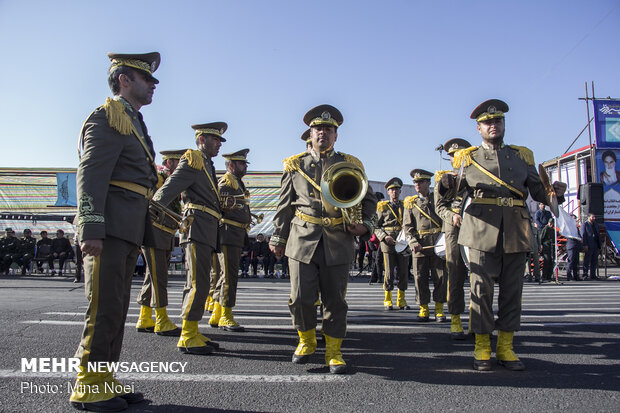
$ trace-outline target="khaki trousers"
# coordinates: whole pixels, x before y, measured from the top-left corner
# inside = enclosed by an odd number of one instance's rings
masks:
[[[398,278],[398,289],[403,291],[407,289],[408,285],[409,256],[405,256],[400,253],[383,252],[384,262],[384,280],[383,289],[386,291],[392,291],[394,288],[394,269],[397,268]]]
[[[190,241],[184,244],[187,273],[186,283],[184,287],[183,295],[182,314],[182,319],[189,321],[201,321],[204,312],[206,300],[209,292],[211,281],[211,271],[213,248],[209,245],[193,241]]]
[[[523,270],[527,253],[521,253],[503,254],[503,246],[499,242],[495,253],[486,252],[470,249],[470,275],[471,291],[470,324],[472,331],[477,334],[487,334],[496,329],[510,332],[520,330],[521,302],[523,283]],[[494,285],[497,281],[499,285],[498,308],[497,322],[494,319],[493,306]]]
[[[103,241],[103,249],[100,257],[84,256],[85,290],[86,296],[89,302],[85,315],[85,322],[81,340],[74,357],[81,358],[81,366],[85,367],[89,361],[119,361],[125,327],[125,323],[130,299],[131,283],[139,251],[138,246],[124,240],[108,236]]]
[[[447,294],[448,312],[451,314],[463,314],[465,306],[464,293],[464,283],[468,274],[467,268],[461,256],[460,246],[457,243],[459,231],[459,227],[448,226],[445,232],[446,254],[447,284]]]
[[[158,249],[151,247],[143,247],[142,251],[145,258],[146,266],[146,272],[143,285],[137,299],[137,303],[143,306],[148,306],[154,308],[166,307],[168,304],[167,286],[168,282],[168,268],[171,255],[171,251],[167,250]]]
[[[306,331],[316,328],[317,322],[317,313],[315,304],[320,292],[323,311],[322,330],[324,334],[336,338],[344,338],[346,334],[348,304],[345,299],[349,273],[349,264],[327,266],[325,259],[324,250],[321,240],[309,264],[305,264],[289,257],[290,282],[291,286],[289,303],[288,303],[294,327],[299,331]]]
[[[241,247],[229,245],[222,245],[222,252],[217,254],[218,261],[217,270],[217,283],[213,295],[213,299],[218,302],[224,307],[234,307],[236,303],[236,294],[238,282],[238,275],[240,263]],[[216,266],[214,262],[214,273],[216,270]]]
[[[437,268],[443,263],[435,254],[427,256],[421,257],[413,257],[413,268],[415,280],[416,292],[416,301],[418,305],[428,304],[431,298],[429,284],[429,279],[433,280],[433,302],[446,302],[446,294],[445,271],[441,270],[441,275],[438,274]]]

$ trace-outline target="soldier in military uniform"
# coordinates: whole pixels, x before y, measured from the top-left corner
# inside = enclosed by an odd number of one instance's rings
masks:
[[[397,306],[402,310],[410,309],[405,300],[405,294],[408,284],[409,260],[410,252],[406,249],[398,253],[395,248],[396,240],[403,226],[403,202],[399,199],[403,183],[400,178],[394,177],[384,184],[390,199],[378,202],[377,207],[377,213],[378,219],[375,231],[375,235],[380,241],[380,248],[383,255],[385,268],[383,288],[385,292],[384,303],[385,310],[393,310],[393,305],[392,292],[394,288],[394,273],[397,268],[398,279]]]
[[[433,280],[433,292],[432,297],[435,304],[435,320],[443,323],[446,319],[442,309],[446,299],[446,287],[444,270],[439,274],[437,270],[442,263],[433,250],[440,233],[442,225],[441,218],[435,213],[434,196],[430,189],[430,180],[433,174],[423,169],[413,169],[410,174],[414,182],[414,187],[418,195],[406,197],[404,203],[404,209],[403,223],[408,243],[413,253],[413,267],[419,312],[417,322],[429,322],[429,304],[431,297],[429,285],[429,279]]]
[[[15,235],[15,231],[11,228],[6,228],[5,236],[2,240],[2,267],[5,272],[8,276],[12,263],[18,263],[21,255],[20,248],[20,241]]]
[[[155,152],[145,124],[139,111],[142,106],[150,104],[157,81],[152,75],[160,64],[160,54],[155,52],[141,55],[107,54],[111,61],[108,82],[114,96],[91,114],[84,124],[80,136],[80,162],[77,172],[78,232],[84,257],[85,291],[89,304],[86,312],[82,338],[75,356],[81,360],[81,368],[70,399],[72,406],[80,410],[103,411],[117,411],[126,409],[128,404],[143,401],[142,393],[113,393],[110,386],[119,384],[111,371],[89,371],[87,362],[118,362],[120,355],[131,289],[131,282],[140,246],[150,225],[148,210],[149,198],[157,182],[157,172],[154,160]]]
[[[152,223],[153,229],[150,237],[145,240],[142,251],[146,264],[146,272],[142,288],[136,301],[141,305],[140,315],[136,325],[137,332],[153,332],[162,336],[180,336],[181,330],[168,317],[166,308],[168,304],[168,271],[171,254],[174,244],[174,240],[178,225],[172,217],[162,211],[155,209],[158,213],[156,222]],[[158,172],[164,182],[173,173],[186,149],[181,150],[173,150],[161,151],[163,165],[165,170]],[[182,212],[179,197],[171,202],[170,210],[180,216]],[[152,320],[152,311],[154,307],[157,319]]]
[[[32,237],[32,233],[30,229],[24,229],[23,234],[24,235],[20,240],[20,255],[21,255],[19,260],[22,267],[22,275],[25,275],[30,267],[32,260],[34,259],[36,246],[36,239]]]
[[[443,222],[443,231],[445,235],[445,241],[447,280],[447,293],[448,311],[451,315],[451,338],[455,340],[464,340],[465,336],[460,316],[464,313],[465,306],[464,291],[464,283],[468,273],[467,268],[462,258],[458,240],[459,230],[462,222],[461,209],[466,190],[465,186],[456,190],[456,188],[449,192],[440,193],[440,179],[445,173],[457,175],[458,171],[437,171],[435,175],[435,210]],[[443,146],[452,160],[456,151],[471,146],[469,142],[460,138],[454,138],[447,141]]]
[[[213,296],[214,304],[214,309],[209,322],[210,326],[234,332],[241,332],[245,329],[237,323],[232,314],[232,309],[235,305],[238,277],[242,248],[249,243],[248,235],[251,219],[249,201],[250,194],[241,178],[247,173],[247,155],[250,149],[244,149],[236,152],[222,155],[226,160],[226,173],[219,179],[218,186],[220,192],[222,213],[223,217],[220,232],[220,238],[221,252],[217,254],[217,264],[213,267],[218,271],[217,282]]]
[[[155,195],[153,199],[166,206],[181,194],[184,205],[184,218],[194,218],[189,229],[181,234],[180,242],[185,250],[187,277],[183,295],[182,316],[183,322],[181,335],[177,345],[179,351],[186,354],[207,355],[220,346],[198,332],[198,323],[202,318],[211,282],[212,255],[218,250],[218,229],[221,217],[220,197],[212,158],[217,155],[222,143],[227,140],[222,136],[228,125],[222,121],[191,126],[195,132],[195,139],[198,150],[188,150],[181,158],[179,165]]]
[[[322,174],[328,167],[341,162],[350,162],[363,169],[361,162],[353,156],[337,152],[333,149],[337,136],[337,129],[344,120],[339,110],[329,105],[320,105],[307,112],[303,120],[311,129],[312,150],[285,159],[279,202],[274,219],[274,232],[270,241],[270,248],[278,260],[285,254],[289,259],[291,286],[289,305],[293,323],[299,335],[299,342],[291,361],[300,364],[307,363],[316,349],[316,303],[320,292],[323,311],[322,331],[326,342],[325,361],[332,373],[337,374],[346,372],[346,364],[341,355],[341,344],[346,332],[347,305],[345,297],[350,265],[354,257],[354,236],[367,236],[373,232],[376,221],[376,199],[369,187],[361,203],[362,223],[353,223],[345,228],[341,211],[323,203],[321,198],[326,195],[320,186]]]
[[[534,200],[547,204],[551,203],[554,189],[561,199],[565,188],[562,183],[554,183],[554,188],[546,190],[535,168],[533,153],[525,147],[505,145],[503,141],[505,128],[504,115],[509,109],[507,104],[501,100],[493,99],[481,103],[470,116],[477,121],[477,128],[482,138],[482,145],[456,151],[453,165],[456,169],[463,167],[463,181],[472,197],[472,203],[466,208],[458,239],[459,243],[470,248],[470,274],[471,292],[470,325],[475,335],[474,370],[491,370],[490,358],[491,354],[490,334],[496,327],[498,331],[496,353],[497,363],[511,370],[523,370],[524,366],[513,350],[513,332],[520,329],[520,323],[523,270],[527,253],[531,247],[530,212],[524,207],[528,191]],[[449,191],[457,185],[454,175],[447,174],[442,177],[440,191]],[[493,313],[493,295],[495,282],[499,284],[499,309],[496,320]]]

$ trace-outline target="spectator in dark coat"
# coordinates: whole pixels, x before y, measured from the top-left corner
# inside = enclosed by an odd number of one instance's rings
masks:
[[[73,251],[71,243],[68,239],[64,237],[64,231],[60,229],[56,232],[57,238],[52,240],[51,249],[51,253],[49,262],[49,266],[52,270],[51,275],[53,276],[56,274],[53,261],[57,258],[59,261],[59,276],[62,276],[62,269],[63,271],[65,260],[73,258]]]
[[[601,246],[601,241],[599,228],[594,214],[590,213],[588,216],[587,220],[582,227],[582,238],[585,255],[583,265],[583,276],[584,280],[588,279],[588,273],[589,271],[591,280],[597,279],[596,272],[598,261],[598,257]]]

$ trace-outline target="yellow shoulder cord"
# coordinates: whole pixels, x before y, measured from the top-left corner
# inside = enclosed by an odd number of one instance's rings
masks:
[[[518,195],[523,199],[525,198],[524,194],[520,191],[504,181],[499,178],[483,167],[472,158],[471,157],[471,161],[473,165],[483,173],[492,179],[496,182]]]
[[[391,207],[389,203],[387,205],[390,210],[397,220],[400,226],[401,225],[402,227],[402,211],[400,207],[399,208],[399,214],[397,215]]]
[[[212,187],[217,197],[219,203],[220,202],[221,202],[220,194],[218,188],[215,184],[212,177],[206,168],[206,166],[203,162],[203,170],[207,176]]]
[[[315,189],[319,191],[319,193],[322,193],[321,190],[320,186],[311,178],[301,170],[301,168],[297,165],[295,165],[294,168],[295,172],[296,171],[310,183],[314,186]]]
[[[441,225],[438,223],[429,215],[424,211],[414,202],[413,205],[426,217],[431,221],[439,228],[441,228]]]

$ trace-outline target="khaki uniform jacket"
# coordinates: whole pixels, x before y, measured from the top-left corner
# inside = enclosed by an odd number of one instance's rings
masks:
[[[152,190],[157,182],[157,174],[152,160],[154,153],[151,141],[140,113],[133,110],[129,104],[121,98],[117,100],[109,100],[90,115],[83,126],[80,137],[81,156],[76,178],[78,205],[78,235],[80,240],[104,239],[108,236],[119,238],[139,246],[143,243],[145,228],[151,224],[148,214],[148,199],[144,196],[126,189],[110,185],[111,180],[130,182]],[[131,125],[143,138],[151,157],[131,130]],[[109,122],[107,114],[117,122]]]
[[[144,247],[150,247],[162,250],[169,251],[174,248],[174,241],[177,225],[172,218],[166,216],[163,223],[153,223],[150,230],[146,231],[144,243]],[[180,215],[182,214],[179,197],[178,196],[169,204],[169,209]],[[162,177],[164,183],[168,179],[169,175],[163,171],[158,174]],[[168,231],[158,228],[158,224],[170,229],[175,232]]]
[[[503,145],[498,151],[482,146],[462,150],[469,151],[469,156],[494,175],[523,193],[525,197],[521,197],[489,177],[472,164],[464,167],[464,176],[462,184],[466,184],[472,197],[477,198],[486,198],[509,197],[525,201],[529,190],[533,199],[539,202],[547,203],[546,193],[534,164],[533,154],[528,149]],[[504,253],[515,253],[531,251],[531,218],[527,207],[509,207],[471,203],[466,209],[458,240],[459,244],[482,251],[495,252],[501,229],[503,229],[502,240]]]
[[[392,253],[396,253],[395,246],[393,245],[388,245],[384,240],[387,236],[391,236],[395,241],[398,236],[402,228],[404,207],[403,202],[399,200],[397,204],[393,204],[389,200],[378,202],[377,209],[378,220],[374,233],[381,242],[380,247],[382,252]]]
[[[241,179],[227,171],[224,176],[220,179],[218,184],[222,203],[223,218],[240,224],[249,226],[251,220],[249,204],[250,195]],[[230,245],[242,247],[248,242],[247,229],[243,228],[227,223],[223,223],[220,234],[220,241],[222,245]],[[226,197],[235,200],[231,207],[225,208],[233,202],[226,204]]]
[[[362,164],[355,157],[338,152],[332,150],[323,160],[313,151],[296,155],[284,161],[284,171],[281,182],[280,198],[274,219],[274,232],[270,240],[270,245],[286,245],[286,256],[304,263],[309,264],[321,239],[322,241],[327,265],[336,265],[349,264],[354,258],[354,238],[352,234],[344,229],[342,224],[335,226],[323,226],[307,222],[294,215],[297,209],[307,215],[319,218],[336,218],[341,217],[341,212],[330,207],[326,209],[321,199],[320,191],[299,173],[296,166],[319,185],[324,170],[335,163],[346,161]],[[376,199],[369,186],[367,193],[361,202],[363,222],[368,229],[368,235],[372,234],[376,221]]]
[[[423,198],[418,195],[407,197],[404,202],[404,211],[403,224],[408,243],[412,251],[412,253],[417,245],[426,246],[433,246],[439,236],[439,231],[441,228],[442,222],[438,215],[435,213],[433,192],[430,192],[427,198]],[[430,248],[413,253],[413,257],[418,258],[434,255],[434,250]],[[431,234],[420,235],[419,231],[432,231],[437,231]],[[432,220],[426,217],[420,210],[420,209],[432,218]]]
[[[454,171],[437,171],[435,177],[435,182],[437,183],[434,189],[435,209],[436,213],[443,220],[442,231],[447,232],[460,229],[457,227],[455,228],[453,224],[453,217],[461,213],[463,198],[467,192],[465,185],[461,184],[458,194],[455,194],[457,188],[454,188],[448,191],[440,191],[441,186],[439,183],[440,177],[445,173],[454,173]]]
[[[213,163],[202,152],[190,149],[182,156],[178,166],[172,174],[155,194],[153,199],[165,205],[169,204],[181,194],[184,204],[192,203],[205,206],[221,214],[219,198]],[[218,243],[218,235],[219,219],[209,213],[199,210],[185,208],[184,217],[192,215],[194,219],[188,230],[180,236],[180,242],[185,243],[192,241],[203,243],[217,249]]]

